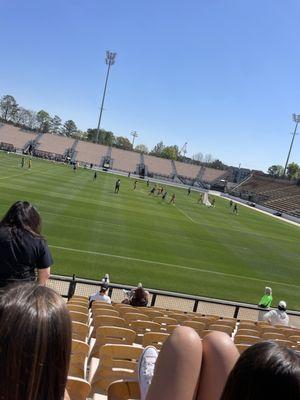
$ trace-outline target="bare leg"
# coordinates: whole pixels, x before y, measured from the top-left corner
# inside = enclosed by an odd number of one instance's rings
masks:
[[[198,335],[193,329],[186,327],[178,327],[164,344],[157,360],[154,376],[147,395],[147,400],[164,400],[168,399],[177,400],[191,400],[195,399],[197,390],[202,359],[202,345],[201,340]]]
[[[203,340],[203,358],[198,393],[197,400],[219,400],[228,377],[239,356],[239,354],[235,346],[230,338],[227,334],[220,332],[213,332],[205,337]]]

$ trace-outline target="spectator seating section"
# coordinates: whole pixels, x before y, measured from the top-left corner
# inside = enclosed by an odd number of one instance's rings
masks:
[[[175,161],[175,165],[177,173],[177,175],[181,176],[185,178],[194,179],[196,178],[200,170],[201,166],[197,165],[191,164]]]
[[[100,166],[101,159],[106,156],[109,147],[98,144],[94,144],[90,142],[79,141],[76,147],[76,161],[80,162],[81,163],[93,164],[96,166]]]
[[[300,329],[280,325],[273,326],[264,321],[239,320],[215,315],[203,315],[199,313],[177,311],[155,307],[134,307],[123,304],[108,304],[97,301],[93,303],[91,309],[88,309],[88,299],[82,296],[75,296],[67,302],[72,320],[72,333],[73,337],[71,361],[67,388],[70,392],[71,399],[80,400],[92,397],[96,400],[110,399],[114,400],[139,398],[139,388],[135,381],[137,377],[137,363],[143,347],[153,344],[159,351],[171,332],[180,325],[192,327],[202,338],[214,330],[223,331],[230,336],[241,353],[254,344],[264,340],[274,340],[293,349],[300,350]],[[78,322],[78,314],[84,314],[86,323]],[[113,311],[113,315],[105,315],[108,313]]]
[[[228,172],[223,170],[219,170],[207,167],[205,167],[204,166],[203,171],[201,174],[201,181],[205,182],[206,183],[212,183],[220,180],[228,175]]]
[[[161,158],[147,155],[144,155],[144,162],[148,170],[148,173],[156,175],[164,176],[170,178],[172,174],[172,165],[171,160]]]
[[[71,148],[75,141],[74,139],[63,136],[58,135],[54,135],[46,133],[41,136],[38,140],[36,150],[54,154],[64,155],[66,151],[66,150]]]
[[[20,150],[22,150],[27,143],[32,140],[35,140],[37,136],[36,134],[28,131],[23,130],[17,127],[11,125],[5,124],[0,123],[0,143],[5,143],[13,145],[15,149]]]
[[[300,218],[300,186],[284,180],[276,179],[257,174],[253,174],[250,178],[246,180],[244,184],[239,185],[236,189],[233,190],[233,194],[238,196],[266,206],[277,211],[287,213]]]
[[[112,150],[111,154],[112,162],[112,168],[116,170],[119,170],[125,172],[130,172],[132,173],[137,172],[137,167],[140,163],[140,154],[135,152],[118,149],[113,147]]]

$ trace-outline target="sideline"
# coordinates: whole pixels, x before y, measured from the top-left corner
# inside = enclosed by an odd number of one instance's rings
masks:
[[[230,277],[240,279],[266,283],[266,280],[262,279],[233,274],[216,271],[212,271],[210,270],[191,267],[169,263],[162,262],[143,259],[113,254],[94,251],[84,250],[65,247],[61,246],[51,245],[47,245],[52,248],[61,250],[66,251],[87,254],[96,255],[106,257],[135,261],[148,264],[166,266],[179,269],[190,270],[198,272],[213,274],[214,275]],[[280,282],[267,280],[268,284],[273,284],[281,286],[286,286],[296,288],[300,288],[300,285],[291,284],[287,283]]]

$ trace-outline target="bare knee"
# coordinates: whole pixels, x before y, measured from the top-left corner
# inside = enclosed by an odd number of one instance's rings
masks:
[[[223,355],[227,360],[227,355],[230,360],[234,360],[237,359],[239,355],[238,351],[229,335],[223,332],[214,331],[203,338],[203,352],[206,354],[210,354],[211,356],[215,355],[217,357],[223,358]]]
[[[189,327],[181,326],[179,326],[179,327],[175,329],[169,339],[169,342],[172,347],[174,347],[180,351],[182,350],[187,351],[193,351],[202,352],[202,345],[201,340],[199,336],[195,330]]]

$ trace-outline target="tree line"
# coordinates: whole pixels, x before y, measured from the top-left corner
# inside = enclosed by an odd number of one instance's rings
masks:
[[[300,167],[297,163],[293,162],[289,164],[288,164],[285,174],[284,171],[284,167],[280,165],[273,165],[268,168],[268,174],[273,177],[276,178],[280,178],[285,179],[283,178],[294,179],[300,179]]]
[[[19,105],[14,97],[10,95],[3,95],[0,101],[0,117],[1,121],[12,124],[21,128],[36,132],[47,133],[65,136],[110,146],[112,146],[126,150],[134,151],[159,157],[212,167],[219,169],[227,169],[228,167],[219,160],[214,158],[211,154],[204,155],[200,153],[195,154],[192,159],[183,155],[177,145],[166,146],[162,141],[149,150],[147,146],[143,144],[139,144],[134,147],[127,137],[115,135],[113,132],[102,129],[101,128],[97,139],[97,129],[91,127],[85,131],[80,130],[72,119],[63,122],[61,118],[57,115],[52,116],[46,111],[42,109],[37,112],[23,107]]]

